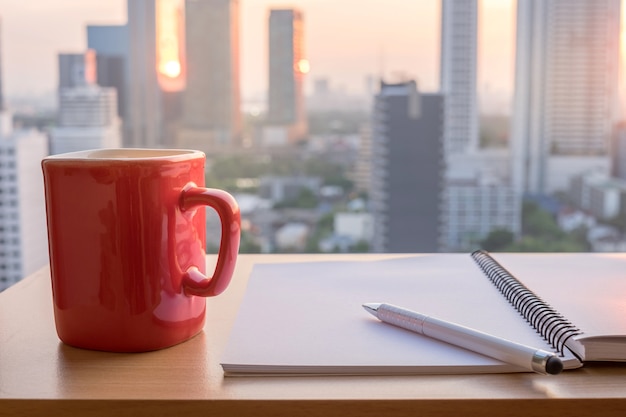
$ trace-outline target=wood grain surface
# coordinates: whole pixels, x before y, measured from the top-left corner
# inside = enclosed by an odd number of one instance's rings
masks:
[[[138,354],[118,354],[75,349],[60,342],[54,329],[49,271],[46,267],[0,294],[0,415],[95,415],[137,416],[186,415],[241,416],[251,415],[294,416],[340,416],[434,415],[438,416],[489,415],[533,416],[538,415],[623,415],[626,411],[626,364],[588,364],[581,369],[550,376],[534,374],[379,376],[372,377],[338,376],[294,377],[224,377],[219,361],[244,292],[248,276],[254,263],[330,260],[379,259],[394,255],[240,255],[231,287],[223,295],[207,300],[207,321],[204,331],[193,339],[168,349]],[[206,262],[215,263],[210,255]]]

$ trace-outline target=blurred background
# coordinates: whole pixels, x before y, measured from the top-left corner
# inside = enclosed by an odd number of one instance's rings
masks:
[[[0,0],[0,291],[48,263],[46,228],[40,160],[50,154],[109,147],[194,148],[207,153],[206,185],[230,190],[241,204],[243,224],[241,253],[330,252],[464,252],[479,248],[495,251],[624,251],[626,247],[626,125],[624,121],[624,40],[622,0],[282,0]],[[207,252],[217,252],[219,220],[209,211]]]

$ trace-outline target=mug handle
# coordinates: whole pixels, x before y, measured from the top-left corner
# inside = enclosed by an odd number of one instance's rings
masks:
[[[240,240],[240,208],[232,195],[225,191],[217,189],[199,187],[192,183],[182,189],[179,205],[182,212],[201,206],[209,206],[216,210],[221,222],[221,239],[217,262],[213,276],[210,278],[206,276],[196,268],[191,268],[182,276],[182,287],[185,294],[208,297],[219,295],[227,288],[232,277],[239,248]]]

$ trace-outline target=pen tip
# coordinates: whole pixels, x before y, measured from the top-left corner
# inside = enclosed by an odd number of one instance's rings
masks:
[[[375,314],[380,306],[382,304],[378,303],[366,303],[364,304],[363,305],[364,309],[370,313],[375,315]]]
[[[553,357],[548,358],[546,365],[546,371],[548,374],[555,375],[561,373],[563,369],[563,364],[561,360],[557,357],[555,356],[551,356]]]

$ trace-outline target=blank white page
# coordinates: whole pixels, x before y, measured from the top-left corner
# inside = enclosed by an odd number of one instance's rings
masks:
[[[221,359],[225,371],[229,373],[341,373],[361,374],[513,372],[522,370],[491,358],[383,323],[364,310],[361,304],[373,302],[390,303],[545,350],[552,350],[536,332],[502,296],[468,254],[432,254],[377,261],[355,262],[317,262],[255,265],[227,346]],[[564,358],[566,367],[580,367],[580,362],[570,356]]]

